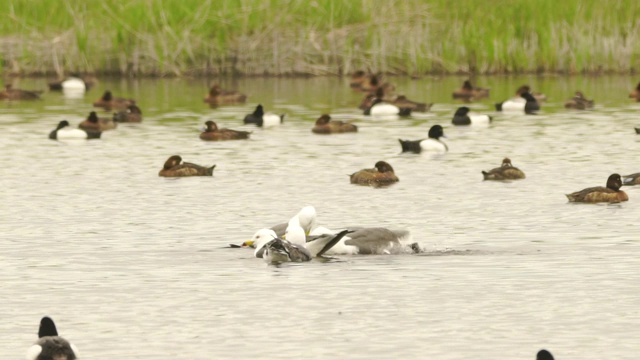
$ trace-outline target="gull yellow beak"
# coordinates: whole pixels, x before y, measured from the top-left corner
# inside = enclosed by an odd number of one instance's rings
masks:
[[[254,246],[254,242],[253,240],[249,240],[244,242],[243,242],[241,246],[244,247],[254,247],[255,245]]]

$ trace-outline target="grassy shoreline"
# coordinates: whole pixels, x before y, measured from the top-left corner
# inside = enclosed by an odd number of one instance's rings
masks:
[[[163,0],[6,0],[0,4],[0,57],[3,75],[49,75],[75,71],[118,76],[293,76],[342,75],[360,69],[399,75],[417,76],[439,74],[515,74],[536,73],[591,74],[636,73],[640,57],[640,3],[635,0],[603,0],[598,2],[539,0],[495,0],[490,3],[473,0],[433,0],[429,1],[407,0],[335,0]]]

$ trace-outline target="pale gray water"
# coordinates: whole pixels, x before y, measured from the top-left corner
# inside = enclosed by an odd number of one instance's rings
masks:
[[[640,142],[632,127],[640,125],[640,106],[626,98],[638,79],[621,77],[581,78],[478,78],[478,85],[492,87],[491,99],[472,104],[474,109],[496,115],[490,128],[454,128],[450,117],[459,103],[450,99],[450,92],[461,85],[463,78],[392,79],[409,98],[437,103],[430,113],[399,120],[366,120],[356,108],[362,96],[349,90],[346,79],[248,79],[220,82],[249,94],[247,105],[209,109],[202,101],[208,84],[205,80],[103,81],[82,100],[65,100],[61,94],[47,93],[41,103],[0,103],[1,194],[0,217],[0,359],[20,359],[36,337],[39,320],[44,314],[54,318],[61,334],[77,344],[82,359],[531,359],[540,348],[550,349],[557,359],[637,359],[640,353],[640,238],[638,228],[640,188],[626,188],[630,202],[613,205],[568,205],[564,193],[605,184],[608,174],[640,172],[635,160]],[[249,250],[223,248],[249,238],[256,229],[287,220],[305,205],[315,205],[321,226],[372,225],[407,228],[428,252],[418,255],[338,257],[331,261],[272,267],[253,257]],[[59,120],[66,118],[75,125],[92,110],[91,103],[106,89],[137,99],[145,114],[142,125],[123,124],[100,140],[69,146],[46,139]],[[492,104],[505,99],[523,82],[550,96],[539,116],[507,116],[492,112]],[[444,125],[450,152],[443,156],[399,155],[398,138],[421,139],[436,122]],[[349,185],[347,174],[369,166],[382,159],[393,165],[401,182],[384,190]],[[156,175],[167,157],[174,154],[201,165],[217,164],[213,178],[164,179]],[[320,137],[309,130],[322,111],[357,121],[360,133]],[[198,140],[199,128],[210,118],[220,126],[254,131],[250,141],[209,143]],[[288,114],[283,127],[264,130],[242,125],[242,118],[260,102],[274,112]],[[527,180],[510,183],[483,182],[480,172],[498,166],[505,155],[527,174]],[[566,111],[561,104],[579,88],[596,101],[595,111]],[[45,80],[35,79],[15,84],[23,88],[44,88]]]

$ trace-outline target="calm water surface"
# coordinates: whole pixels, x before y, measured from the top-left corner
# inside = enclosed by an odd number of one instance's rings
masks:
[[[1,199],[0,220],[0,359],[20,359],[35,338],[40,317],[47,314],[55,320],[61,334],[76,343],[84,359],[533,359],[540,348],[549,348],[558,359],[637,359],[640,353],[640,246],[640,188],[627,188],[630,202],[612,205],[570,205],[562,194],[605,183],[609,174],[640,172],[636,158],[640,142],[632,127],[640,125],[640,106],[626,98],[639,79],[623,77],[582,78],[492,77],[476,79],[476,84],[491,88],[492,98],[471,104],[474,110],[495,115],[492,126],[484,128],[455,128],[449,122],[459,104],[449,97],[463,78],[391,79],[410,98],[435,103],[431,112],[406,119],[368,119],[356,108],[363,95],[350,91],[347,79],[248,79],[220,82],[224,87],[241,89],[250,97],[246,105],[210,109],[201,101],[210,82],[200,79],[124,81],[104,79],[81,100],[68,100],[58,93],[45,93],[39,103],[0,103]],[[305,205],[315,205],[321,226],[361,225],[407,228],[426,251],[416,255],[374,256],[339,256],[332,260],[274,267],[252,257],[252,251],[224,247],[247,239],[259,228],[285,221]],[[99,140],[70,145],[48,140],[47,135],[62,118],[76,125],[92,110],[91,104],[106,89],[137,99],[145,115],[142,124],[122,124]],[[506,99],[524,82],[550,97],[537,117],[495,114],[492,104]],[[400,155],[397,138],[425,138],[430,125],[443,124],[450,150],[445,156]],[[346,175],[380,161],[392,163],[401,182],[384,190],[350,185]],[[164,179],[156,176],[165,159],[174,154],[201,165],[217,164],[213,178]],[[249,141],[211,143],[198,140],[199,129],[211,118],[221,126],[254,131]],[[324,112],[358,123],[360,133],[329,136],[314,135],[309,131],[317,117]],[[527,180],[510,183],[483,182],[480,171],[497,167],[505,155],[527,174]],[[258,104],[287,117],[283,127],[263,130],[243,125],[241,119]],[[561,106],[578,88],[598,104],[592,112],[567,111]],[[46,79],[25,79],[14,86],[45,89]]]

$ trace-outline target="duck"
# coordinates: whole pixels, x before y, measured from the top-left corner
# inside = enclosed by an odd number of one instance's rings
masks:
[[[482,171],[483,176],[485,180],[510,180],[525,179],[525,174],[521,170],[513,166],[509,158],[504,158],[500,167],[493,169],[489,171]]]
[[[315,125],[312,129],[312,132],[316,134],[333,134],[338,133],[357,132],[358,130],[357,126],[351,123],[337,120],[331,120],[331,116],[327,114],[323,114],[316,120]]]
[[[452,94],[453,99],[475,100],[489,97],[490,89],[472,86],[470,80],[465,80],[461,88],[456,90]]]
[[[411,116],[412,108],[401,108],[393,104],[388,103],[384,102],[381,98],[375,97],[372,101],[370,106],[364,110],[364,115],[377,116],[390,116],[394,115],[405,116]]]
[[[229,104],[233,104],[242,103],[246,102],[247,96],[244,94],[234,90],[225,90],[217,85],[213,85],[204,99],[204,102],[208,103],[212,105]]]
[[[114,113],[113,117],[113,121],[117,122],[121,122],[123,123],[128,122],[130,123],[135,122],[137,123],[142,121],[142,111],[136,104],[132,104],[127,106],[126,110],[121,110]]]
[[[83,92],[89,90],[95,83],[95,79],[93,76],[85,75],[82,76],[76,73],[72,73],[70,76],[63,80],[60,80],[48,83],[49,89],[51,91],[81,91]]]
[[[574,96],[570,99],[564,104],[565,108],[568,108],[581,110],[590,109],[594,107],[594,101],[586,99],[581,91],[576,91]]]
[[[371,76],[371,75],[366,72],[362,70],[358,70],[351,74],[350,81],[350,88],[360,90],[362,83],[367,80],[367,78]]]
[[[405,140],[399,139],[403,153],[406,152],[410,152],[418,154],[424,151],[429,152],[446,153],[448,150],[448,146],[439,139],[442,137],[446,137],[443,130],[442,126],[438,125],[433,125],[429,130],[427,139],[415,140]]]
[[[77,128],[71,128],[69,122],[66,120],[62,120],[54,130],[49,133],[49,139],[53,140],[57,140],[62,141],[67,140],[94,139],[100,139],[102,131],[97,131],[85,130]]]
[[[640,134],[640,127],[636,127],[634,128],[636,133],[636,134]]]
[[[192,163],[182,162],[182,158],[178,155],[173,155],[166,161],[163,167],[159,172],[159,176],[164,177],[176,177],[199,176],[212,176],[214,169],[216,165],[210,167],[206,167],[198,165]]]
[[[98,118],[96,111],[91,111],[88,117],[83,121],[79,124],[79,128],[88,131],[104,131],[114,129],[117,127],[117,123],[111,118]]]
[[[375,163],[374,168],[370,169],[364,169],[356,172],[350,175],[350,182],[353,184],[364,185],[377,187],[390,185],[399,181],[398,177],[396,176],[392,167],[390,164],[384,161],[379,161]]]
[[[607,180],[606,187],[591,187],[569,194],[565,194],[570,202],[597,203],[601,202],[616,203],[628,201],[628,195],[620,189],[623,183],[619,174],[615,173],[609,176]]]
[[[434,104],[432,103],[422,103],[409,100],[405,95],[389,96],[385,95],[383,89],[378,89],[375,94],[370,94],[366,95],[359,106],[359,109],[365,110],[373,105],[373,101],[377,98],[381,99],[385,102],[396,106],[400,108],[407,109],[411,109],[412,112],[428,112]]]
[[[74,360],[78,358],[78,352],[76,347],[58,334],[55,324],[50,317],[45,316],[41,319],[38,334],[38,340],[28,349],[26,357],[27,360]]]
[[[537,353],[536,358],[536,360],[554,360],[554,358],[552,354],[548,351],[546,349],[542,349]]]
[[[40,95],[43,91],[35,91],[18,89],[14,89],[11,84],[5,84],[5,90],[0,91],[0,100],[3,99],[14,101],[17,100],[37,100],[41,99]]]
[[[516,90],[515,95],[517,97],[521,96],[524,93],[529,93],[535,98],[538,103],[541,103],[547,100],[547,98],[545,94],[538,92],[532,92],[530,86],[525,84],[521,86]]]
[[[513,112],[523,112],[526,114],[535,114],[536,111],[540,110],[540,106],[534,97],[530,93],[526,92],[518,96],[500,103],[495,104],[496,111]]]
[[[134,105],[136,104],[135,100],[131,99],[127,99],[119,97],[114,97],[110,90],[106,90],[102,97],[96,100],[93,104],[94,107],[100,107],[104,108],[108,111],[112,109],[118,110],[118,111],[122,110],[126,110],[129,105]]]
[[[638,102],[640,102],[640,82],[639,82],[635,89],[631,92],[630,91],[629,97],[634,99]]]
[[[206,127],[205,131],[200,134],[200,139],[207,141],[214,141],[233,140],[248,139],[251,132],[243,131],[232,130],[226,128],[218,129],[217,125],[214,121],[208,120],[210,121],[205,122]]]
[[[380,89],[385,92],[389,94],[395,92],[395,86],[389,83],[382,80],[379,74],[373,74],[362,71],[356,71],[351,77],[350,87],[355,90],[358,90],[372,94],[373,94]]]
[[[622,180],[623,180],[622,184],[627,186],[634,185],[640,185],[640,173],[633,173],[633,174],[622,176]]]
[[[269,127],[276,126],[282,124],[284,120],[285,114],[278,115],[264,112],[263,106],[259,103],[253,113],[245,116],[244,121],[245,124],[254,124],[260,127]]]
[[[464,126],[469,125],[486,125],[490,124],[492,120],[491,116],[484,114],[474,114],[470,113],[470,109],[465,106],[458,108],[455,113],[452,120],[452,125],[460,125]]]

